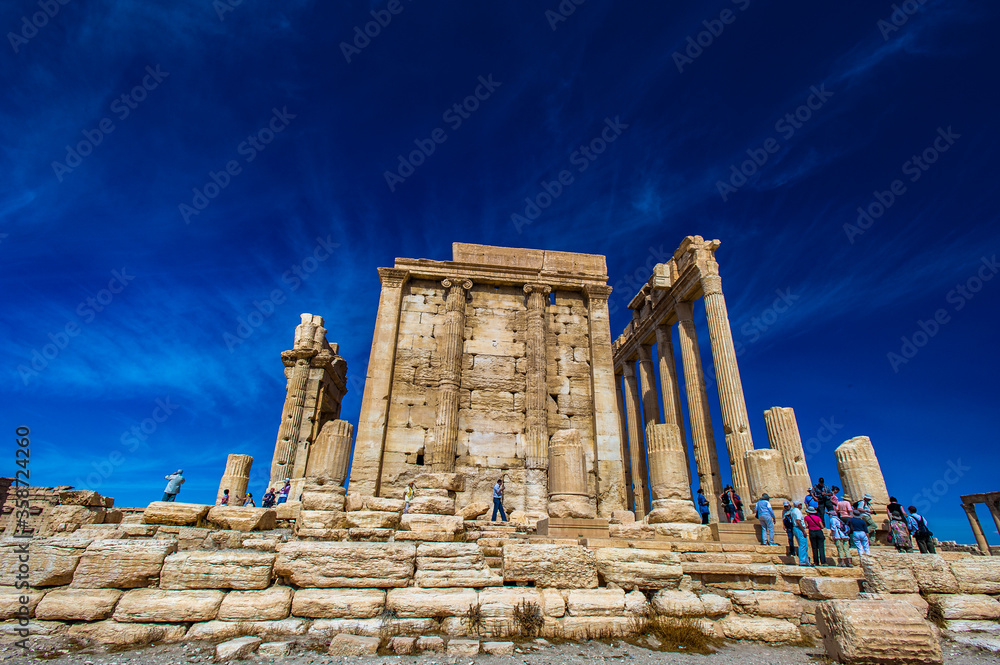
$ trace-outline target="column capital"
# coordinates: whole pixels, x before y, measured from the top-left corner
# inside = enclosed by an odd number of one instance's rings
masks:
[[[401,288],[409,277],[409,271],[404,269],[390,268],[378,268],[379,276],[383,287],[394,288]]]
[[[298,364],[309,364],[313,357],[317,355],[319,351],[309,348],[300,348],[283,351],[281,354],[282,363],[287,367],[292,367]]]
[[[613,289],[610,285],[592,284],[584,285],[584,292],[590,301],[607,301]]]
[[[442,286],[447,289],[460,289],[466,291],[470,290],[473,286],[473,282],[469,279],[461,277],[449,277],[441,281]]]
[[[552,287],[550,285],[534,283],[528,283],[523,286],[523,290],[526,294],[537,293],[547,295],[552,292]]]
[[[713,295],[722,295],[721,277],[715,273],[701,276],[701,282],[703,294],[704,296]]]

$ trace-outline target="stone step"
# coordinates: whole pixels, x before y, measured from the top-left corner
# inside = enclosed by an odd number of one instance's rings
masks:
[[[487,564],[491,569],[499,571],[502,570],[503,557],[484,557]]]

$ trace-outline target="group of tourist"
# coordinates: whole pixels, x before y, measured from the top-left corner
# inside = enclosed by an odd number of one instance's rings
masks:
[[[268,489],[264,494],[262,498],[261,507],[270,508],[288,501],[289,496],[291,489],[291,480],[286,478],[283,487],[276,493],[273,487]],[[232,501],[229,489],[224,489],[223,494],[218,503],[221,506],[240,505],[244,507],[257,507],[252,493],[248,492],[242,499],[236,498],[235,505]]]

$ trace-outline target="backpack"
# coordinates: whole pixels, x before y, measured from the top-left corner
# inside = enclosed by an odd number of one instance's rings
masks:
[[[794,523],[790,512],[785,514],[782,518],[782,522],[784,529],[791,531],[794,527]]]
[[[921,515],[919,518],[914,518],[917,524],[917,528],[916,535],[922,537],[931,537],[933,534],[928,528],[924,519]]]
[[[731,504],[731,498],[729,492],[727,491],[722,494],[722,502],[724,506],[732,505]]]

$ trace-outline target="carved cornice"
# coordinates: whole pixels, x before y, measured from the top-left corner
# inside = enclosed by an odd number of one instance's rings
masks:
[[[384,288],[401,288],[407,280],[410,274],[408,270],[392,268],[378,268],[379,277]]]

